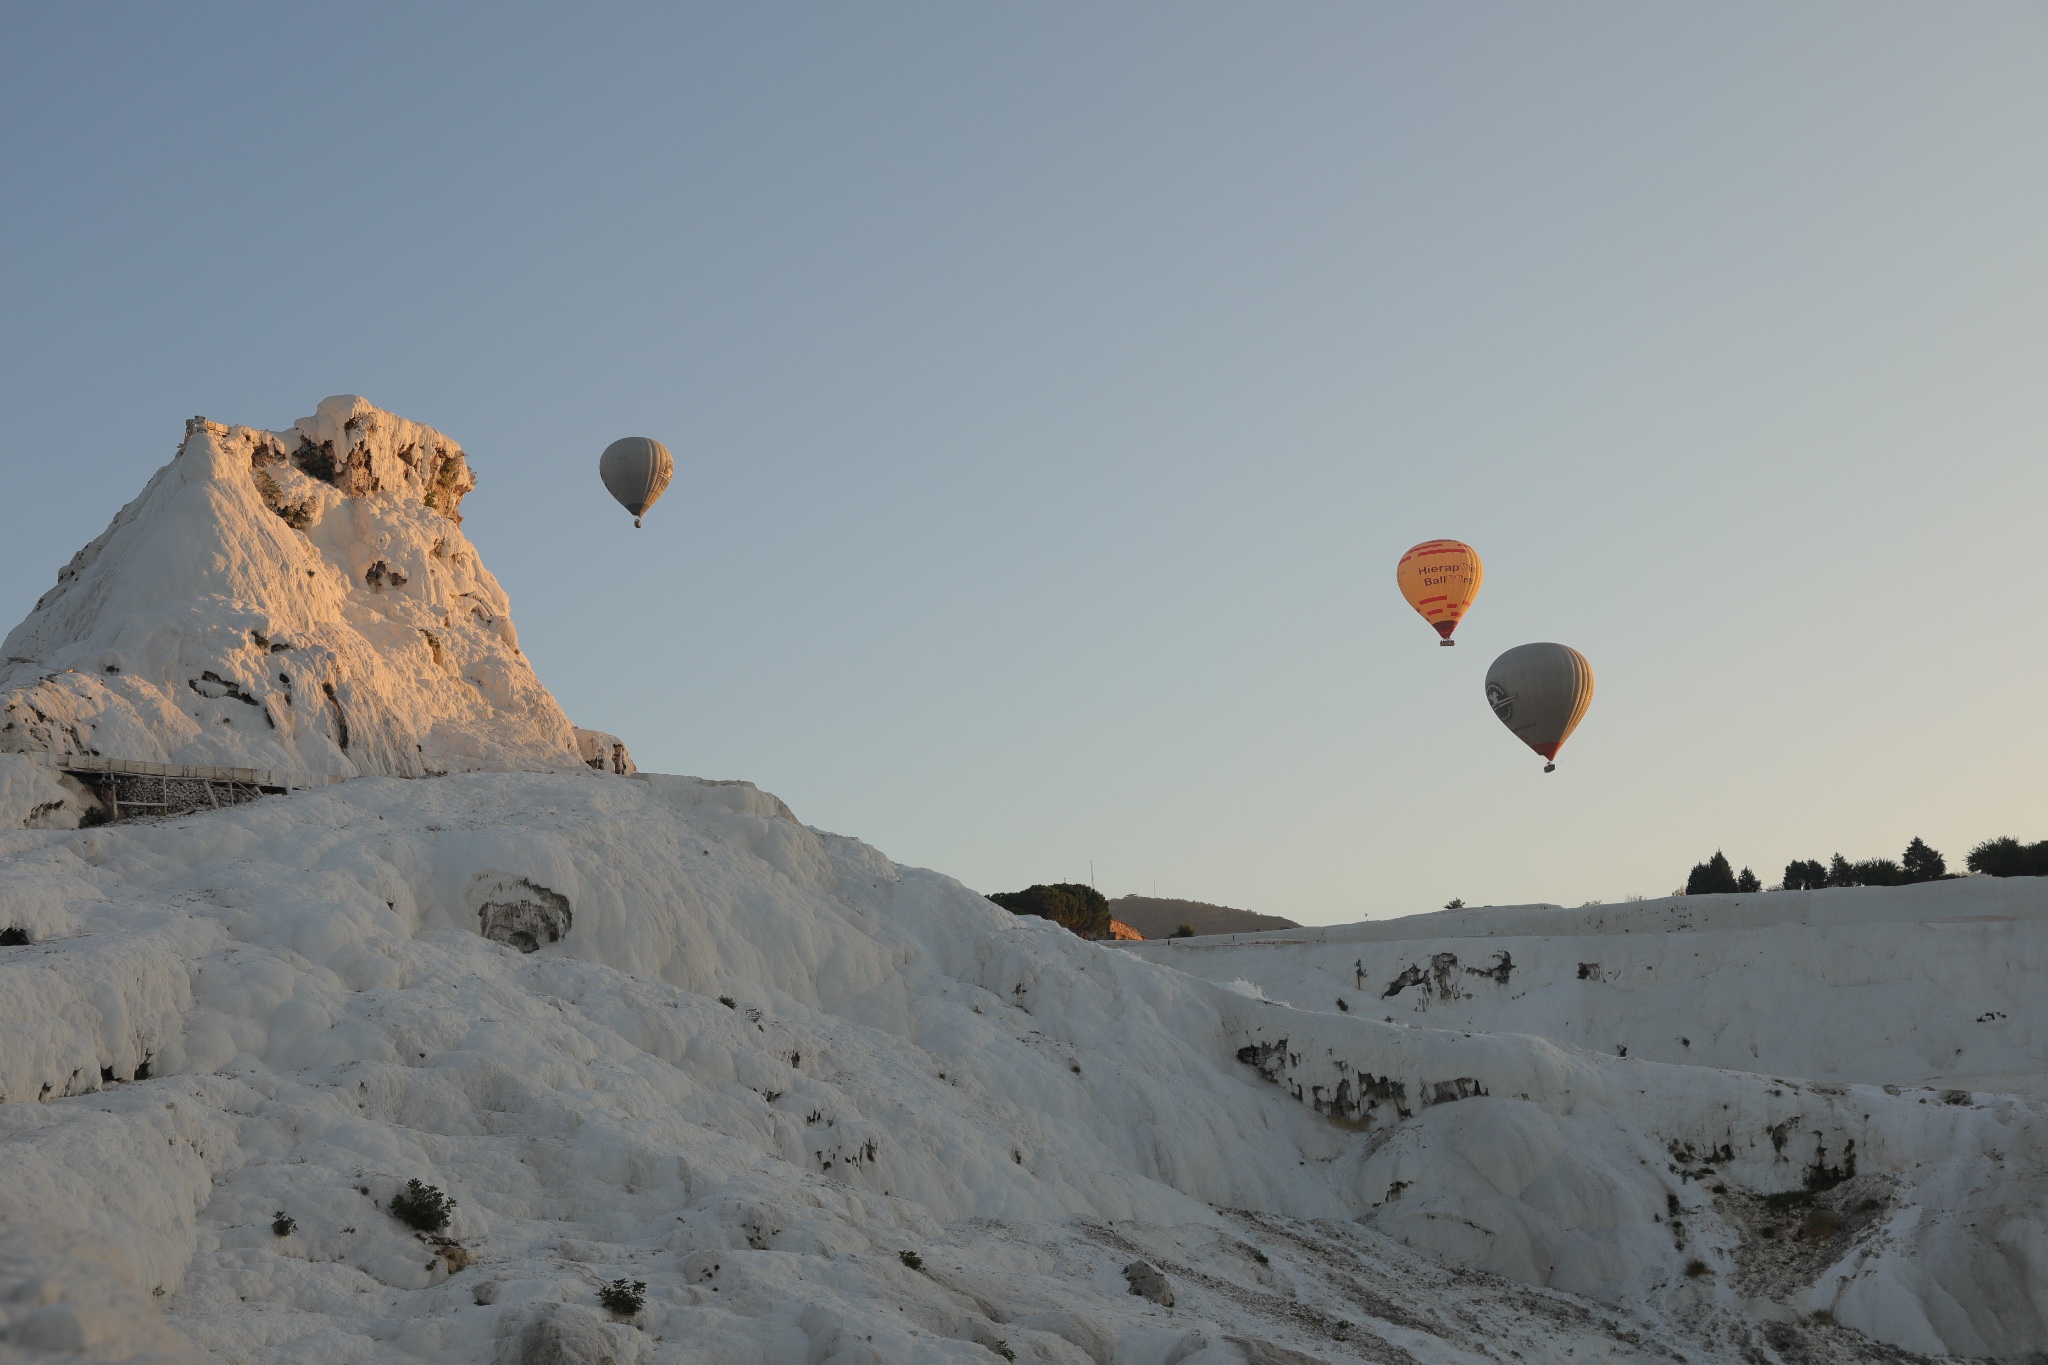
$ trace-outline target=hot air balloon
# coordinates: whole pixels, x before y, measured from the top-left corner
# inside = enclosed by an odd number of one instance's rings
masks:
[[[1554,771],[1556,754],[1584,716],[1594,692],[1594,677],[1587,658],[1570,647],[1553,643],[1531,643],[1510,649],[1495,660],[1486,674],[1485,691],[1490,708],[1513,733],[1547,761],[1544,772]]]
[[[599,473],[607,489],[635,518],[634,527],[640,527],[642,515],[659,499],[673,476],[673,461],[669,451],[662,443],[647,437],[626,437],[611,443],[601,455]]]
[[[1440,539],[1423,542],[1406,551],[1397,564],[1397,583],[1405,599],[1439,632],[1441,646],[1453,646],[1451,635],[1477,595],[1483,580],[1483,567],[1478,555],[1470,546],[1455,540]]]

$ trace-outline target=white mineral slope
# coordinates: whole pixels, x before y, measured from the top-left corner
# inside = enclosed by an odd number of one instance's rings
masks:
[[[2048,1100],[2048,879],[1972,877],[1905,887],[1685,897],[1568,909],[1554,906],[1487,907],[1262,934],[1126,944],[1129,951],[1220,982],[1242,979],[1301,1009],[1360,1014],[1457,1030],[1532,1033],[1567,1044],[1630,1057],[1838,1082],[2000,1091]]]
[[[1929,1097],[1617,1058],[1518,1034],[1477,1035],[1283,1007],[1006,914],[960,884],[803,825],[751,785],[582,772],[360,780],[166,822],[0,834],[0,919],[35,941],[0,951],[0,1244],[11,1343],[71,1342],[106,1360],[191,1350],[233,1360],[893,1361],[1023,1359],[1177,1365],[1190,1361],[1817,1360],[2016,1355],[2045,1347],[2043,1114],[2017,1099]],[[454,1194],[453,1246],[422,1243],[384,1210],[413,1177]],[[1761,1196],[1811,1187],[1832,1222],[1813,1241],[1759,1236],[1784,1216]],[[1119,1268],[1140,1256],[1167,1272],[1172,1308],[1130,1295]],[[596,1309],[598,1284],[643,1280],[647,1305],[627,1324]],[[483,935],[516,922],[543,940],[531,955]]]
[[[1644,1322],[1502,1284],[1465,1285],[1355,1228],[1313,1221],[1345,1210],[1360,1138],[1289,1099],[1232,1055],[1256,1006],[1206,983],[1113,956],[1041,921],[1015,919],[947,878],[896,867],[863,845],[807,829],[750,785],[589,774],[366,781],[167,823],[0,836],[0,916],[37,940],[0,956],[5,1098],[0,1108],[0,1207],[17,1247],[56,1248],[14,1272],[35,1290],[9,1327],[16,1342],[76,1340],[111,1358],[178,1336],[226,1358],[343,1359],[975,1360],[999,1346],[1022,1359],[1124,1361],[1288,1359],[1479,1360],[1507,1339],[1533,1357],[1655,1358]],[[421,1244],[382,1211],[394,1190],[418,1176],[459,1199],[451,1234],[475,1261],[451,1278],[448,1249]],[[566,933],[529,957],[477,932],[517,891],[564,914]],[[1136,1255],[1152,1256],[1179,1280],[1172,1310],[1130,1296],[1118,1269]],[[597,1282],[644,1279],[649,1302],[631,1326],[614,1327],[590,1306]]]
[[[475,482],[460,446],[437,431],[342,395],[282,433],[192,419],[176,456],[58,575],[57,583],[0,646],[0,753],[84,754],[150,762],[263,768],[296,775],[418,775],[429,771],[569,768],[581,761],[573,727],[520,652],[505,594],[460,529],[460,501]],[[12,825],[53,799],[41,822],[76,825],[77,802],[39,791],[20,762],[0,764],[0,823]]]

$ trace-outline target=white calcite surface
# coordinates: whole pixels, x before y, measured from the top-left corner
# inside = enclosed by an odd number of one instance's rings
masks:
[[[2042,1114],[2024,1099],[1806,1081],[1614,1056],[1518,1033],[1485,1034],[1282,1006],[1005,913],[947,877],[896,866],[861,843],[809,829],[751,785],[585,772],[362,780],[167,822],[0,835],[0,918],[35,941],[0,951],[1,1219],[65,1250],[32,1264],[41,1310],[78,1299],[116,1352],[171,1330],[195,1349],[242,1358],[352,1358],[404,1352],[521,1360],[519,1342],[582,1333],[633,1360],[974,1359],[987,1340],[1041,1359],[1162,1361],[1199,1339],[1213,1360],[1269,1359],[1226,1338],[1340,1359],[1482,1360],[1506,1343],[1533,1359],[1650,1359],[1671,1342],[1689,1359],[1739,1359],[1779,1338],[1820,1359],[1864,1359],[1872,1338],[1917,1352],[2011,1356],[2041,1346]],[[416,1177],[454,1194],[461,1270],[385,1212],[392,1193]],[[485,936],[497,915],[557,905],[561,935],[529,954]],[[623,1326],[594,1307],[597,1284],[645,1280],[649,1306]],[[1129,1294],[1120,1269],[1141,1258],[1166,1271],[1173,1308]],[[1825,1184],[1812,1205],[1774,1211],[1763,1197]],[[1802,1242],[1816,1209],[1841,1222]]]
[[[520,651],[505,595],[460,529],[460,500],[475,482],[460,446],[440,433],[349,396],[330,398],[284,433],[192,420],[177,455],[58,575],[58,582],[0,645],[0,753],[38,751],[163,763],[260,768],[293,775],[419,775],[436,771],[561,768],[581,763],[573,728]]]
[[[2002,1356],[2040,1350],[2048,1203],[2040,1136],[2048,1057],[2048,879],[1970,878],[1905,887],[1674,898],[1567,910],[1556,906],[1493,907],[1262,934],[1120,945],[1120,950],[1280,1003],[1258,1060],[1303,1101],[1338,1118],[1382,1124],[1388,1111],[1415,1113],[1370,1160],[1368,1183],[1387,1182],[1366,1221],[1448,1261],[1611,1299],[1642,1291],[1630,1277],[1657,1274],[1639,1214],[1661,1174],[1679,1176],[1689,1258],[1705,1239],[1727,1256],[1727,1279],[1754,1289],[1745,1312],[1818,1314],[1920,1352]],[[1387,1096],[1386,1076],[1328,1034],[1362,1018],[1491,1057],[1505,1046],[1527,1059],[1453,1089],[1487,1096],[1446,1106],[1443,1087]],[[1631,1159],[1601,1116],[1650,1104],[1686,1118],[1650,1128],[1654,1143]],[[1777,1264],[1814,1207],[1845,1218],[1827,1237],[1810,1228],[1797,1274]],[[1750,1196],[1817,1185],[1811,1204],[1775,1210]],[[1562,1098],[1543,1122],[1527,1122],[1522,1099],[1543,1091]],[[1597,1057],[1606,1080],[1582,1089],[1566,1073]],[[1697,1251],[1719,1277],[1724,1263]]]
[[[1754,1195],[1801,1187],[1808,1165],[1857,1143],[1858,1243],[1775,1313],[1847,1320],[1913,1349],[2011,1349],[2039,1332],[2023,1305],[1992,1301],[1971,1278],[1993,1264],[2026,1286],[2025,1260],[1960,1216],[2025,1205],[2038,1164],[2035,1111],[2013,1100],[1925,1106],[1914,1096],[1619,1059],[1520,1036],[1471,1035],[1284,1008],[1004,912],[957,883],[800,824],[779,801],[744,784],[585,772],[359,780],[178,820],[0,835],[0,917],[35,941],[0,951],[0,1163],[0,1214],[34,1246],[61,1230],[63,1256],[33,1262],[41,1308],[72,1303],[112,1356],[173,1331],[194,1350],[239,1358],[542,1359],[564,1333],[630,1360],[981,1359],[992,1341],[1029,1360],[1409,1359],[1648,1359],[1678,1339],[1689,1359],[1736,1359],[1767,1340],[1737,1266]],[[422,1242],[386,1212],[393,1193],[417,1177],[457,1198],[451,1249]],[[485,936],[507,905],[558,906],[562,933],[530,954]],[[598,1284],[644,1280],[648,1307],[623,1326],[595,1307]],[[1472,1210],[1519,1238],[1463,1275]],[[1168,1276],[1172,1308],[1130,1294],[1121,1268],[1143,1258]],[[1858,1359],[1848,1328],[1800,1321],[1819,1358]],[[1349,1081],[1389,1096],[1330,1116],[1312,1101]]]
[[[1082,1365],[1295,1365],[1347,1361],[1897,1361],[1940,1356],[2025,1358],[2048,1349],[2044,1116],[2023,1080],[2039,1074],[2038,885],[1969,881],[1898,890],[1510,911],[1120,949],[1007,913],[955,881],[814,828],[751,784],[637,773],[615,737],[572,728],[517,653],[500,595],[451,520],[467,476],[446,439],[352,400],[331,400],[298,433],[333,466],[275,435],[205,424],[8,641],[16,750],[278,768],[353,779],[168,819],[65,829],[69,777],[16,751],[0,764],[0,1361],[910,1362],[1019,1360]],[[433,1237],[400,1223],[391,1201],[415,1179],[453,1196],[452,1221]],[[600,1288],[643,1285],[638,1309],[607,1312]]]
[[[1665,1062],[1842,1082],[1995,1090],[2048,1100],[2048,879],[1968,877],[1914,886],[1684,897],[1567,909],[1555,906],[1476,908],[1347,925],[1129,945],[1129,951],[1217,981],[1244,980],[1302,1010],[1352,1013],[1458,1031],[1529,1033],[1595,1051]]]
[[[44,827],[76,827],[79,812],[89,802],[83,789],[46,764],[31,761],[28,755],[0,753],[0,829]]]

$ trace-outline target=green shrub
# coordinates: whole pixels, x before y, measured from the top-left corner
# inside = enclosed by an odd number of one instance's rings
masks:
[[[2010,836],[1980,842],[1967,856],[1966,865],[1970,871],[1997,877],[2048,876],[2048,840],[2026,846]]]
[[[1907,851],[1908,865],[1884,857],[1851,862],[1837,852],[1826,867],[1816,860],[1794,861],[1787,865],[1782,886],[1788,890],[1816,890],[1828,887],[1895,886],[1921,880],[1931,880],[1945,874],[1941,871],[1928,871],[1944,867],[1940,855],[1916,839]]]
[[[902,1264],[915,1271],[922,1270],[924,1263],[922,1257],[914,1251],[905,1250],[898,1253]]]
[[[296,1221],[287,1215],[285,1211],[279,1210],[275,1215],[272,1225],[272,1232],[280,1238],[290,1236],[296,1229]]]
[[[422,1184],[418,1179],[411,1179],[405,1190],[395,1195],[390,1204],[390,1212],[402,1222],[417,1230],[431,1233],[441,1231],[448,1226],[457,1201],[447,1196],[437,1187]]]
[[[1857,879],[1856,884],[1867,886],[1889,886],[1905,884],[1907,880],[1904,870],[1897,861],[1886,858],[1863,860],[1852,864],[1852,870]]]
[[[299,447],[292,454],[292,461],[301,471],[314,478],[326,482],[333,482],[337,471],[337,464],[332,441],[322,442],[317,445],[308,437],[302,436]]]
[[[1196,936],[1195,932],[1189,924],[1181,923],[1168,937],[1173,938],[1191,938]]]
[[[1094,888],[1083,884],[1035,884],[1022,891],[992,894],[987,898],[1018,915],[1037,915],[1058,923],[1084,938],[1107,938],[1110,934],[1111,912],[1106,898]]]
[[[1882,858],[1864,860],[1852,863],[1838,853],[1833,856],[1828,873],[1827,884],[1832,887],[1869,886],[1893,886],[1903,884],[1906,880],[1904,871],[1896,861]]]
[[[1787,864],[1782,883],[1783,890],[1817,890],[1828,885],[1828,868],[1816,860],[1795,860]]]
[[[641,1311],[644,1306],[646,1286],[645,1282],[627,1280],[621,1278],[600,1286],[598,1293],[598,1300],[614,1317],[629,1318]]]

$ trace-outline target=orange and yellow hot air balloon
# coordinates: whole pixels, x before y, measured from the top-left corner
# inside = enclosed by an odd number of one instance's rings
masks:
[[[1483,566],[1475,549],[1457,540],[1438,539],[1417,544],[1402,555],[1397,566],[1397,583],[1408,603],[1438,631],[1443,647],[1456,643],[1450,637],[1479,592],[1483,579]]]

